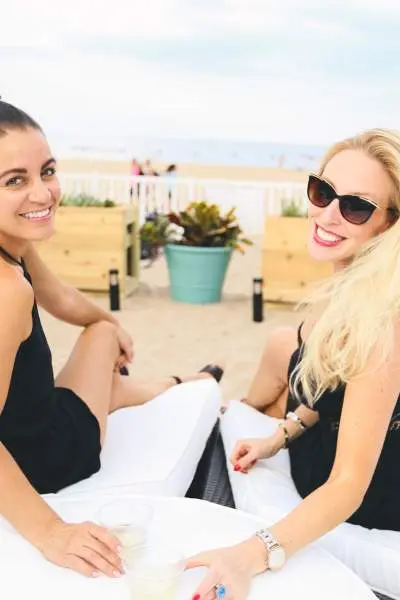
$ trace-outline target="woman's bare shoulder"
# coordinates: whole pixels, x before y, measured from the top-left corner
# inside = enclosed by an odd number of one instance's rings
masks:
[[[26,315],[30,315],[34,299],[33,289],[24,276],[23,272],[18,268],[4,263],[0,265],[0,323],[4,323],[4,320],[10,319],[14,315],[22,318]]]

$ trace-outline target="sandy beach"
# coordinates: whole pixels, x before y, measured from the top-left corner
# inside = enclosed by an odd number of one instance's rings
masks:
[[[132,334],[135,344],[135,359],[130,369],[132,376],[139,378],[153,378],[190,373],[215,360],[225,360],[226,370],[222,385],[224,400],[243,397],[254,374],[269,332],[280,324],[291,324],[295,326],[302,318],[292,307],[264,305],[264,323],[252,322],[252,278],[260,273],[261,240],[256,238],[254,246],[250,247],[244,256],[236,253],[229,268],[225,284],[223,300],[220,304],[202,306],[190,305],[173,302],[169,297],[167,272],[164,257],[159,258],[150,268],[142,268],[140,288],[134,295],[123,301],[122,310],[116,314],[124,327]],[[66,360],[80,331],[78,328],[57,321],[46,313],[42,312],[44,327],[53,352],[54,365],[56,373]],[[92,296],[101,306],[108,307],[108,296]]]
[[[251,166],[229,165],[211,165],[203,164],[187,163],[178,165],[177,175],[181,177],[189,177],[207,179],[219,179],[237,181],[280,181],[305,182],[307,175],[306,171],[300,171],[288,169]],[[120,160],[83,159],[73,158],[60,158],[58,164],[58,169],[61,174],[71,174],[96,173],[104,175],[111,175],[126,176],[130,174],[131,165],[129,161]],[[167,165],[154,162],[153,166],[157,172],[163,172]]]

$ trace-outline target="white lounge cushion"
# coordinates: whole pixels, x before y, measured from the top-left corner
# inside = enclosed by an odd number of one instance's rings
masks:
[[[47,561],[16,533],[0,523],[0,580],[4,598],[39,600],[82,600],[128,600],[128,593],[123,579],[111,580],[104,577],[97,579],[86,579],[78,574],[55,566]],[[156,511],[152,537],[155,533],[158,540],[168,540],[186,556],[208,549],[236,543],[248,537],[263,524],[260,518],[203,501],[178,498],[159,498],[150,499]],[[283,600],[347,600],[376,600],[367,586],[347,568],[327,553],[309,548],[298,553],[281,572],[264,574],[254,580],[248,600],[265,600],[269,598]],[[111,498],[98,493],[94,496],[82,494],[76,498],[55,496],[49,499],[50,504],[65,520],[79,522],[85,520],[93,520],[101,504]],[[177,600],[187,600],[192,597],[196,588],[205,575],[205,568],[184,572]]]
[[[132,492],[159,495],[183,496],[189,487],[209,436],[218,418],[221,401],[220,387],[212,378],[176,385],[143,406],[118,410],[109,417],[106,436],[101,456],[101,470],[89,478],[62,490],[58,495],[65,495],[108,488],[118,488],[127,489]]]
[[[344,523],[318,541],[318,545],[327,550],[349,567],[375,590],[395,599],[400,599],[400,532],[374,530],[370,530],[360,526]],[[246,475],[235,473],[228,462],[229,473],[236,505],[240,508],[261,516],[270,525],[293,509],[301,500],[290,474],[290,461],[288,451],[283,449],[273,458],[261,462]],[[221,421],[221,430],[228,459],[236,442],[243,438],[268,436],[276,429],[278,420],[264,415],[245,404],[233,400]]]

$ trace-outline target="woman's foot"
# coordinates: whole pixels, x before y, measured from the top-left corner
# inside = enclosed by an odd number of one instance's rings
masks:
[[[218,383],[220,382],[222,378],[224,373],[224,369],[221,367],[215,364],[208,364],[200,370],[200,373],[207,373],[211,375],[217,382]]]

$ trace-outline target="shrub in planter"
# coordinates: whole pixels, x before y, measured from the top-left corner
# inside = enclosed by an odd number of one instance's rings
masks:
[[[251,241],[245,237],[236,215],[236,211],[234,207],[224,214],[218,205],[202,201],[190,203],[185,210],[164,215],[158,215],[157,218],[144,224],[141,229],[141,240],[148,242],[153,240],[156,255],[164,245],[171,283],[171,295],[175,300],[192,303],[202,303],[216,302],[220,300],[224,280],[232,252],[236,250],[243,253],[245,245],[252,245]]]
[[[281,213],[281,217],[296,217],[303,218],[307,217],[307,211],[301,207],[299,203],[294,200],[289,201],[291,202],[283,202]]]
[[[103,207],[107,208],[116,206],[115,202],[109,199],[101,200],[91,195],[85,194],[80,194],[76,195],[63,195],[60,202],[60,206],[67,206],[84,207],[88,206],[93,207]]]

